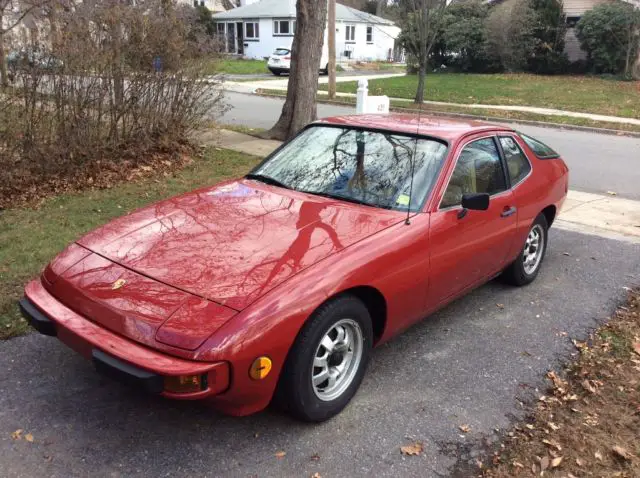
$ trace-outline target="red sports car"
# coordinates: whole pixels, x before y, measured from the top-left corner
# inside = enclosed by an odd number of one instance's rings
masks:
[[[244,415],[259,411],[275,399],[300,420],[324,421],[342,410],[358,390],[373,348],[461,295],[499,275],[515,285],[525,285],[536,279],[547,248],[547,233],[568,192],[568,168],[559,156],[543,143],[502,126],[393,114],[334,117],[311,124],[243,177],[163,201],[120,218],[82,237],[57,256],[37,279],[27,284],[20,308],[39,332],[54,336],[94,362],[98,371],[151,392],[175,399],[208,399],[227,414]]]

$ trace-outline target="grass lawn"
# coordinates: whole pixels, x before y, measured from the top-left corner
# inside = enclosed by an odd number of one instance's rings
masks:
[[[77,194],[63,195],[46,201],[37,208],[20,208],[4,210],[0,216],[0,340],[24,333],[29,327],[20,316],[16,302],[21,295],[24,284],[38,273],[52,257],[80,235],[116,217],[152,202],[245,173],[260,159],[245,154],[216,148],[210,148],[188,166],[171,177],[120,184],[108,190],[96,190]]]
[[[479,74],[435,73],[427,76],[425,91],[425,100],[470,104],[515,105],[534,106],[623,117],[640,118],[640,82],[626,82],[589,77],[571,76],[539,76],[527,74]],[[373,80],[369,81],[369,90],[372,95],[383,94],[393,98],[414,98],[417,85],[417,75]],[[356,93],[357,82],[337,83],[337,92]],[[321,85],[320,89],[326,90],[328,85]]]
[[[226,59],[220,59],[212,60],[208,65],[206,73],[210,75],[215,74],[222,73],[239,75],[246,74],[252,74],[269,73],[267,66],[267,62],[264,60],[256,60],[234,59],[228,58]]]

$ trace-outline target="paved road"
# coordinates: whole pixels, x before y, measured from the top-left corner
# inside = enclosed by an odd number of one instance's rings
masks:
[[[570,338],[584,338],[597,320],[606,317],[623,294],[623,286],[640,282],[640,246],[552,229],[549,253],[538,280],[528,288],[516,289],[493,282],[471,293],[374,352],[372,362],[359,393],[341,416],[317,426],[297,423],[273,410],[241,419],[221,416],[195,403],[177,403],[139,395],[94,373],[91,365],[53,339],[34,334],[0,343],[0,475],[9,477],[136,476],[310,477],[316,471],[324,478],[348,476],[450,476],[456,467],[473,460],[484,439],[496,440],[495,428],[503,429],[523,413],[519,401],[531,398],[547,370],[572,351]],[[426,449],[421,457],[403,457],[398,448],[414,440],[422,441]],[[33,435],[34,443],[13,440],[9,434],[18,428]],[[457,429],[460,424],[470,424],[471,432],[465,436]],[[287,452],[283,459],[274,457],[279,450]]]
[[[640,201],[640,138],[633,138],[589,133],[566,130],[517,125],[516,128],[549,144],[560,152],[571,169],[571,188],[577,190],[598,193],[616,192],[619,196]],[[270,98],[226,92],[226,101],[233,107],[221,119],[222,123],[246,125],[251,127],[270,128],[278,118],[282,108],[283,99]],[[318,107],[318,116],[322,117],[355,113],[355,108],[321,104]]]

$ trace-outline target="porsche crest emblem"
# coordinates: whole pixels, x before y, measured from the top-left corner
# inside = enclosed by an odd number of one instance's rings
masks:
[[[116,290],[121,288],[126,284],[126,280],[122,279],[117,279],[112,285],[112,290]]]

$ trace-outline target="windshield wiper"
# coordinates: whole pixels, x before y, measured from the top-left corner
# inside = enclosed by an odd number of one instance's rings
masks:
[[[271,185],[287,189],[291,189],[291,188],[278,180],[266,175],[255,173],[250,173],[245,176],[246,179],[250,179],[255,180]]]
[[[328,198],[342,200],[348,202],[354,203],[371,207],[375,207],[385,209],[391,209],[391,207],[384,205],[374,204],[358,199],[346,196],[325,192],[311,191],[305,190],[301,190],[300,192],[309,194],[316,195]]]

